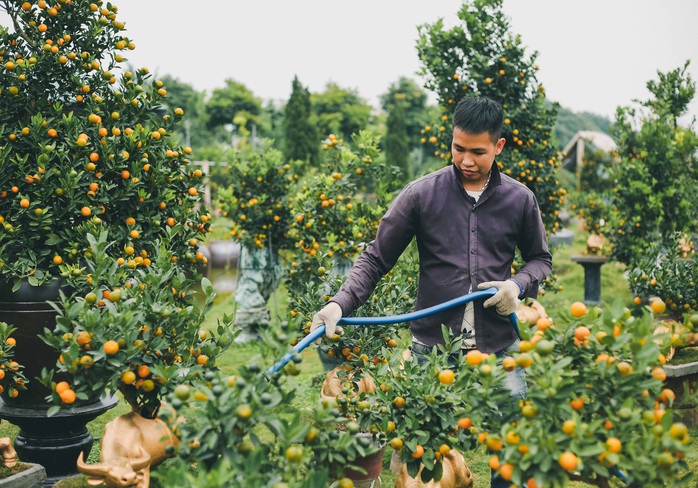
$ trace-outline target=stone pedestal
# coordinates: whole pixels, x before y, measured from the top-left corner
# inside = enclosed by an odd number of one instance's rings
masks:
[[[41,465],[45,468],[47,477],[44,481],[44,486],[51,486],[64,477],[77,473],[76,461],[81,451],[87,459],[93,444],[93,438],[85,425],[118,404],[118,396],[109,396],[100,400],[68,410],[62,410],[49,418],[46,410],[8,406],[0,399],[0,417],[21,428],[14,442],[14,447],[22,461]]]
[[[600,272],[601,266],[607,262],[608,258],[604,256],[582,255],[571,256],[571,260],[583,266],[584,270],[584,302],[593,305],[597,305],[603,303],[600,296],[601,290],[601,276]]]

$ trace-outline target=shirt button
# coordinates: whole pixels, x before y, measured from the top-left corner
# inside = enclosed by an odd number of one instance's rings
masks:
[[[475,276],[476,274],[477,273],[473,271],[469,274],[472,276]]]
[[[471,254],[475,254],[475,249],[471,249],[470,252]]]
[[[472,227],[471,230],[471,232],[474,232],[472,233],[476,232],[476,228],[474,227]]]

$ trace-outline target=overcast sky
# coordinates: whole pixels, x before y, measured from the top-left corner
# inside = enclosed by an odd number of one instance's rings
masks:
[[[433,22],[441,16],[449,26],[455,23],[461,1],[427,0],[354,0],[347,2],[324,0],[209,0],[201,3],[188,0],[114,0],[128,33],[138,47],[126,55],[136,67],[146,66],[160,75],[168,74],[208,92],[223,85],[226,77],[245,83],[259,98],[287,100],[294,74],[313,92],[322,91],[329,80],[345,88],[355,88],[363,98],[376,105],[379,96],[403,74],[421,82],[417,74],[419,63],[415,46],[418,25]],[[539,80],[546,86],[548,97],[576,111],[589,111],[612,117],[617,106],[630,104],[633,98],[647,98],[646,81],[656,77],[656,70],[673,70],[691,58],[690,74],[698,81],[698,0],[504,0],[504,11],[511,21],[513,32],[520,34],[525,45],[538,52]],[[698,117],[698,100],[694,100],[689,113]]]

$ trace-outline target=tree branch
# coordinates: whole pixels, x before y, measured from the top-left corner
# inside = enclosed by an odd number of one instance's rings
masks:
[[[2,0],[2,4],[3,8],[8,14],[11,17],[16,33],[26,41],[32,48],[32,49],[37,50],[38,48],[34,43],[28,36],[20,26],[17,20],[17,11],[12,9],[9,4],[9,0]]]

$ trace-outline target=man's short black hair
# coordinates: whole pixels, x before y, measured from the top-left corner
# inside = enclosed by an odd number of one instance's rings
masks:
[[[489,134],[494,144],[501,138],[503,119],[503,110],[501,104],[496,101],[484,96],[477,97],[469,96],[461,99],[458,103],[454,111],[453,120],[453,126],[468,134],[475,135],[485,133]]]

